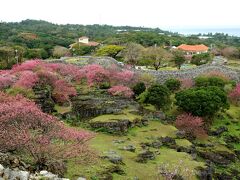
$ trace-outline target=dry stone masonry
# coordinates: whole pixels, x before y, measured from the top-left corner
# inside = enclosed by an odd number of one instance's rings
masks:
[[[146,72],[152,75],[156,78],[159,83],[164,83],[167,79],[171,78],[175,78],[186,79],[184,78],[192,79],[200,75],[203,75],[207,73],[215,71],[216,72],[220,72],[224,74],[229,77],[229,78],[238,82],[240,81],[240,71],[236,70],[234,70],[226,66],[222,65],[204,64],[206,65],[202,65],[195,68],[183,70],[175,71],[164,71],[146,70],[134,70],[138,73]]]

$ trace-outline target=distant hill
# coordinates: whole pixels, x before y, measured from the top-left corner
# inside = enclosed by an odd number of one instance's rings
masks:
[[[188,44],[204,44],[209,46],[213,44],[220,47],[229,46],[233,46],[240,47],[240,37],[234,37],[223,34],[218,34],[212,35],[212,37],[208,39],[199,39],[197,35],[193,35],[189,37],[184,36],[157,28],[134,27],[126,26],[97,25],[99,24],[91,25],[78,25],[68,24],[64,25],[54,24],[46,21],[38,20],[28,20],[30,19],[19,22],[12,22],[8,23],[2,22],[0,24],[0,47],[7,47],[9,51],[16,49],[22,52],[24,58],[41,58],[45,59],[51,57],[55,46],[62,46],[68,48],[70,44],[76,42],[77,38],[81,36],[88,36],[91,40],[106,44],[117,44],[123,45],[129,42],[133,42],[141,44],[146,47],[155,45],[162,46],[177,46],[183,43]]]

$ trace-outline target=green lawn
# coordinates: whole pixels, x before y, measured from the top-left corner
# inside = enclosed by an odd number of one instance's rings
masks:
[[[172,149],[164,148],[164,147],[158,150],[160,154],[156,158],[155,160],[151,160],[146,163],[139,163],[135,161],[138,153],[142,151],[140,144],[142,142],[147,142],[152,140],[157,137],[161,137],[168,136],[175,137],[176,128],[170,125],[165,125],[157,121],[151,121],[148,126],[139,128],[140,127],[135,127],[129,131],[128,135],[124,136],[115,136],[108,134],[100,133],[96,134],[95,138],[90,141],[90,146],[97,151],[99,155],[103,155],[107,151],[111,150],[116,152],[123,157],[123,163],[126,165],[120,165],[126,174],[122,175],[114,174],[114,179],[120,180],[131,179],[135,177],[145,180],[146,179],[153,180],[157,178],[157,174],[156,171],[158,166],[163,163],[168,163],[170,168],[176,164],[180,161],[183,161],[184,166],[181,168],[188,168],[191,170],[199,166],[204,166],[204,163],[192,160],[192,157],[188,154],[176,151]],[[96,177],[96,174],[106,169],[111,166],[111,163],[102,159],[100,159],[93,164],[85,165],[85,166],[76,164],[73,162],[68,163],[68,172],[66,176],[72,179],[80,175],[90,178]],[[126,145],[133,145],[137,148],[135,153],[122,150],[120,149]],[[184,146],[188,146],[192,144],[186,140],[177,140],[177,144],[180,144]],[[125,143],[114,143],[113,140],[123,140]],[[158,151],[152,148],[151,151]],[[195,177],[191,177],[191,179],[195,179]]]

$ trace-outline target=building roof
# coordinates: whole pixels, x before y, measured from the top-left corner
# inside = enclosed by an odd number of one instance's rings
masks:
[[[183,44],[179,46],[176,48],[184,51],[198,52],[205,51],[209,50],[208,49],[208,47],[202,44],[198,45],[189,45]]]
[[[89,39],[89,37],[85,36],[83,36],[78,39]]]
[[[91,41],[89,42],[85,45],[92,46],[98,46],[100,44],[97,42]]]

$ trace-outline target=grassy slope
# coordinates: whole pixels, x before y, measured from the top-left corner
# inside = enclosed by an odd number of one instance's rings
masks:
[[[98,151],[100,155],[107,151],[112,150],[116,152],[123,157],[123,161],[126,165],[121,165],[122,169],[125,171],[126,175],[119,175],[115,174],[113,179],[131,179],[136,176],[140,179],[156,179],[157,175],[156,174],[157,166],[162,163],[169,163],[170,167],[175,164],[182,160],[185,166],[191,170],[198,166],[203,166],[204,163],[192,160],[191,156],[185,153],[181,153],[171,149],[165,148],[161,148],[159,151],[160,153],[155,160],[148,161],[146,164],[138,163],[135,160],[137,155],[141,150],[140,143],[149,141],[155,137],[165,136],[169,136],[174,137],[175,135],[176,128],[170,125],[164,125],[159,122],[155,121],[151,121],[147,127],[137,128],[131,129],[127,136],[113,136],[108,134],[98,133],[94,139],[90,142],[91,146]],[[102,171],[108,167],[111,164],[105,160],[99,159],[96,163],[87,166],[79,165],[72,163],[68,163],[68,170],[67,177],[73,178],[78,176],[75,174],[88,176],[86,178],[94,177],[97,172]],[[121,150],[119,148],[129,144],[133,145],[137,148],[135,153]],[[191,144],[186,140],[179,140],[177,143],[183,144],[185,147]],[[117,144],[113,142],[115,140],[122,140],[126,141],[122,144]],[[151,150],[156,151],[156,148]]]
[[[120,114],[114,115],[113,114],[101,115],[97,117],[92,119],[91,122],[109,122],[121,120],[125,120],[126,119],[130,121],[133,121],[137,119],[141,120],[139,119],[143,118],[139,115],[136,115],[129,112],[129,110],[125,109],[127,110],[122,110],[124,111]]]

